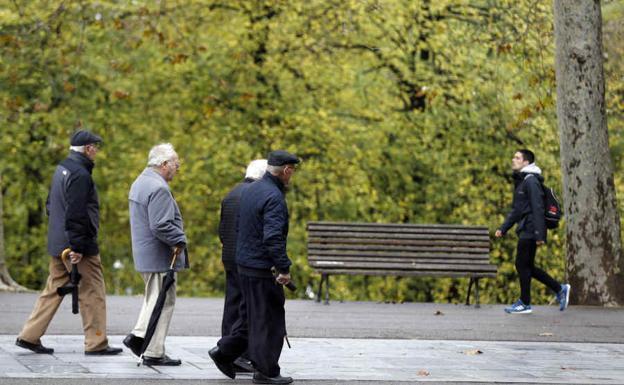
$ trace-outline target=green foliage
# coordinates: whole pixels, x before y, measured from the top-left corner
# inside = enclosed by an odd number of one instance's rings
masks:
[[[289,250],[297,285],[303,287],[320,279],[306,264],[305,222],[315,220],[480,224],[496,230],[511,203],[510,157],[518,147],[534,148],[549,185],[560,191],[559,151],[555,112],[552,15],[549,3],[532,0],[440,1],[389,0],[384,2],[346,1],[210,1],[190,0],[166,2],[63,2],[0,0],[0,117],[5,233],[11,273],[18,281],[35,289],[42,286],[47,273],[45,202],[49,180],[57,163],[66,155],[69,135],[78,126],[91,128],[106,139],[94,173],[101,200],[101,250],[109,292],[142,291],[142,279],[134,272],[129,237],[127,195],[130,185],[144,167],[149,147],[161,141],[173,142],[183,161],[181,172],[171,186],[184,214],[193,268],[181,276],[180,295],[221,295],[224,285],[217,232],[220,199],[242,178],[246,163],[278,147],[293,151],[305,160],[288,198],[291,215]],[[341,299],[405,301],[463,301],[467,287],[467,279],[371,277],[333,277],[332,292]],[[617,175],[621,175],[624,154],[622,72],[621,18],[609,17],[605,29],[609,125]],[[482,282],[483,302],[510,302],[520,294],[513,264],[515,237],[492,241],[491,260],[499,266],[498,278]],[[564,241],[562,229],[550,234],[549,245],[538,252],[538,264],[564,279]],[[550,295],[543,286],[534,285],[536,302],[548,302]],[[624,185],[621,177],[616,180],[621,208]],[[118,259],[124,267],[115,272],[112,265]],[[622,13],[612,2],[604,7]]]

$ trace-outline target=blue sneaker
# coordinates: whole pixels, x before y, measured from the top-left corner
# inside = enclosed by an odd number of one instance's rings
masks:
[[[569,301],[569,297],[571,286],[568,284],[565,284],[561,285],[561,290],[557,293],[556,297],[558,302],[560,305],[560,311],[564,311],[568,306]]]
[[[511,314],[528,314],[532,313],[532,309],[530,305],[525,305],[522,300],[519,300],[515,302],[515,303],[508,307],[504,309],[506,313]]]

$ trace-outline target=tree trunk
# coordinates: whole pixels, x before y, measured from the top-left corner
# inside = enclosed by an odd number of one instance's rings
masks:
[[[4,242],[4,233],[3,210],[2,178],[1,172],[0,175],[0,291],[31,291],[16,283],[11,277],[6,264],[6,256]]]
[[[574,304],[615,306],[624,304],[624,260],[621,247],[620,222],[616,201],[612,160],[610,155],[605,107],[605,85],[603,67],[601,7],[599,0],[554,0],[556,55],[557,109],[563,182],[564,211],[566,215],[567,259],[567,271],[571,288],[571,300]]]

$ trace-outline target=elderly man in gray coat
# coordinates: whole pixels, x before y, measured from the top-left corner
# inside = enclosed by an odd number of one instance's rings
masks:
[[[179,158],[172,145],[166,142],[155,146],[149,151],[148,166],[132,184],[129,195],[129,206],[133,255],[136,269],[142,276],[145,282],[145,298],[135,328],[124,340],[124,344],[138,356],[142,346],[148,323],[163,284],[163,280],[170,265],[173,252],[177,247],[183,249],[176,261],[175,271],[189,267],[186,245],[187,241],[179,208],[171,192],[168,184],[176,174],[180,166]],[[181,360],[167,357],[164,345],[174,308],[176,287],[175,282],[167,293],[166,300],[154,334],[143,355],[143,364],[151,366],[159,365],[176,366],[181,364]]]

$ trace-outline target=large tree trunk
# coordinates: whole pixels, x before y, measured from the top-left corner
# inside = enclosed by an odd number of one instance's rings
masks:
[[[0,291],[29,291],[28,289],[23,287],[15,282],[10,275],[6,263],[6,256],[4,242],[4,233],[3,210],[2,178],[2,174],[0,172]]]
[[[605,108],[605,85],[603,68],[601,7],[599,0],[554,0],[555,37],[556,43],[557,111],[559,129],[564,205],[567,222],[567,270],[571,287],[572,303],[590,305],[624,305],[624,260],[621,247],[620,222],[616,204],[612,159],[610,155]]]

